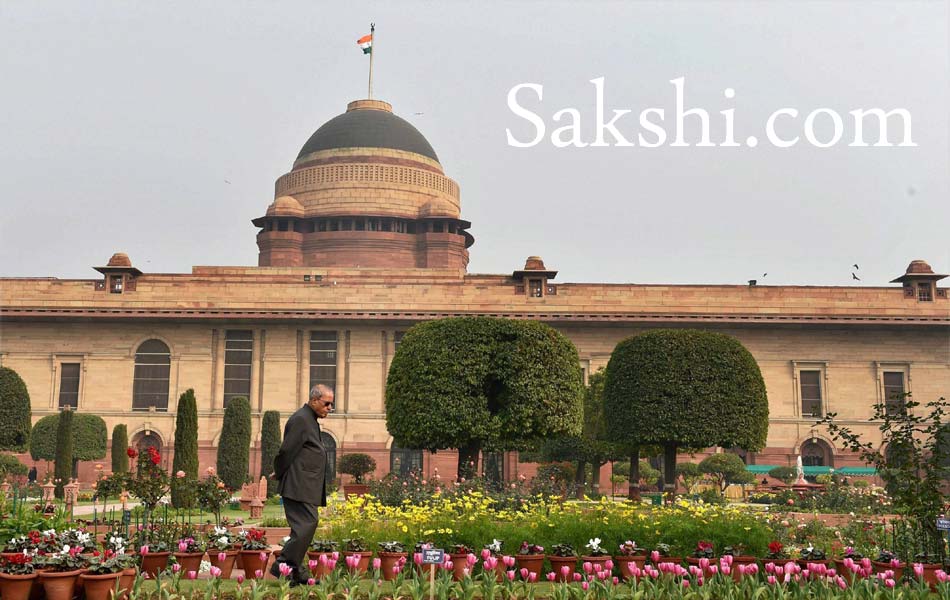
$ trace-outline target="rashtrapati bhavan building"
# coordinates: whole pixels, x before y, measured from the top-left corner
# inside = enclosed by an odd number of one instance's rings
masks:
[[[485,315],[544,321],[565,333],[576,345],[586,375],[605,365],[617,341],[652,327],[687,327],[717,330],[737,337],[756,357],[767,385],[771,421],[766,450],[744,456],[751,465],[789,465],[801,454],[805,464],[840,468],[859,464],[814,426],[814,416],[829,411],[873,437],[877,427],[867,424],[873,405],[893,394],[909,392],[921,402],[947,395],[950,390],[950,299],[928,263],[916,259],[887,286],[869,287],[711,285],[572,284],[556,279],[557,271],[538,257],[511,257],[511,273],[474,275],[466,271],[474,238],[462,216],[459,185],[449,177],[426,138],[382,100],[358,100],[308,138],[289,172],[276,179],[275,199],[257,219],[258,266],[196,267],[184,274],[142,273],[130,258],[119,251],[91,279],[24,278],[2,279],[0,363],[17,371],[29,386],[35,420],[67,405],[103,416],[109,428],[127,422],[131,444],[159,446],[167,458],[171,451],[177,398],[190,387],[198,398],[201,467],[213,464],[225,406],[236,395],[250,398],[257,445],[262,412],[279,409],[284,419],[305,401],[311,385],[322,382],[335,390],[337,408],[322,426],[337,454],[361,450],[377,458],[378,474],[417,467],[429,474],[437,466],[444,477],[454,474],[455,454],[447,451],[434,454],[394,447],[385,427],[384,390],[388,367],[403,333],[416,322],[450,316]],[[528,468],[513,454],[485,461],[508,478]],[[259,473],[259,454],[252,453],[252,476]]]

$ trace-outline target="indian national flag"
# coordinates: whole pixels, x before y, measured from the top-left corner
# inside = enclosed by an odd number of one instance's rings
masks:
[[[369,34],[358,39],[357,43],[358,43],[364,54],[368,54],[372,53],[372,47],[373,35]]]

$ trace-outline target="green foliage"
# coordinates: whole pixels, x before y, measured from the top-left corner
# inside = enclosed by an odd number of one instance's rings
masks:
[[[479,450],[520,450],[545,437],[580,434],[582,422],[582,374],[576,349],[568,339],[550,326],[538,322],[479,317],[441,319],[418,324],[406,333],[392,362],[387,381],[386,394],[387,427],[399,446],[435,450],[449,448],[459,448],[459,475],[471,477]]]
[[[787,484],[794,482],[797,477],[797,468],[786,466],[777,466],[768,472],[769,476],[782,481]]]
[[[279,450],[281,443],[280,416],[279,411],[266,411],[263,415],[261,437],[262,458],[261,461],[261,471],[260,475],[267,478],[267,495],[271,496],[277,493],[278,481],[267,476],[274,470],[274,460]]]
[[[55,493],[57,498],[64,498],[63,486],[68,483],[72,474],[74,455],[73,451],[74,433],[73,428],[74,414],[72,410],[66,409],[59,416],[57,424],[55,461]]]
[[[607,423],[608,436],[616,442],[632,444],[675,444],[680,447],[738,447],[752,451],[764,448],[768,426],[768,407],[765,385],[755,359],[735,338],[719,333],[685,330],[653,330],[628,338],[617,345],[607,366],[604,393],[606,412],[612,416]]]
[[[6,367],[0,367],[0,450],[20,452],[26,451],[29,446],[31,430],[31,407],[29,394],[25,383],[14,370]]]
[[[98,460],[105,457],[106,453],[108,431],[104,420],[97,415],[86,413],[78,413],[73,412],[72,434],[73,460],[78,461]],[[56,458],[57,435],[58,425],[61,413],[45,416],[36,422],[30,444],[30,455],[35,460],[52,460]]]
[[[676,464],[676,475],[688,492],[705,477],[697,463],[689,462],[685,462]]]
[[[248,475],[250,443],[251,439],[251,422],[250,405],[248,399],[243,397],[235,397],[230,400],[225,410],[223,426],[218,445],[217,460],[217,471],[218,475],[227,487],[232,490],[239,489],[246,479]]]
[[[178,403],[174,441],[174,455],[172,471],[175,475],[171,481],[171,498],[173,506],[180,508],[190,508],[195,504],[194,485],[198,476],[198,428],[196,398],[193,389],[188,389],[180,397]],[[176,476],[179,471],[184,471],[185,477]]]
[[[647,460],[641,460],[639,463],[639,483],[647,485],[663,485],[660,480],[661,472],[653,467]],[[629,461],[627,467],[629,472]]]
[[[710,455],[698,464],[700,472],[708,475],[715,480],[721,492],[725,491],[726,487],[731,484],[743,484],[754,483],[755,479],[754,475],[746,469],[746,465],[738,455],[727,452]]]
[[[111,455],[112,469],[113,473],[124,473],[128,472],[129,466],[129,459],[127,454],[128,444],[127,424],[119,424],[114,427],[112,435]]]
[[[16,456],[9,454],[0,454],[0,482],[8,475],[23,477],[28,474],[28,468],[20,462]]]
[[[354,453],[341,456],[338,462],[337,470],[341,473],[348,474],[354,477],[354,483],[362,485],[364,476],[369,473],[374,472],[376,468],[376,461],[368,455],[360,453]]]

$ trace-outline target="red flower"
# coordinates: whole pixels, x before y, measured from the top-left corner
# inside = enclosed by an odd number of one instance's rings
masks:
[[[136,458],[138,454],[135,449],[131,448],[127,448],[126,452],[128,457],[133,459]]]
[[[769,552],[773,554],[779,554],[783,549],[783,544],[778,541],[773,541],[768,544]]]
[[[160,462],[160,456],[156,455],[150,455],[150,459],[151,461],[154,465],[158,465]]]
[[[697,545],[698,550],[704,552],[713,549],[713,545],[711,542],[705,541],[700,541]]]

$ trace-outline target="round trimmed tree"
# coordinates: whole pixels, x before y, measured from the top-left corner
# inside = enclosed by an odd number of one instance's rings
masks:
[[[225,411],[222,431],[219,439],[217,455],[217,473],[226,486],[232,490],[240,489],[245,482],[248,475],[251,434],[251,415],[249,400],[244,397],[234,397],[229,401]]]
[[[655,444],[664,447],[664,488],[671,495],[675,489],[677,448],[735,447],[755,452],[765,446],[768,428],[768,405],[765,385],[756,361],[749,351],[736,339],[724,334],[690,329],[662,330],[650,331],[625,339],[614,349],[607,367],[604,395],[608,421],[608,438],[635,448],[640,445]],[[631,463],[638,464],[638,451],[633,449]],[[639,493],[631,485],[631,497]]]
[[[72,417],[72,452],[74,467],[76,462],[103,459],[106,455],[108,430],[104,420],[97,415],[85,413],[77,413],[70,410]],[[34,433],[31,437],[30,444],[30,453],[33,460],[55,460],[58,441],[58,427],[61,414],[68,412],[64,410],[60,413],[46,416],[38,420],[33,429]]]
[[[14,370],[6,367],[0,367],[0,450],[19,452],[25,452],[29,445],[31,429],[31,404],[26,384]]]
[[[73,411],[67,408],[59,416],[57,427],[54,475],[55,473],[55,497],[62,499],[64,495],[63,486],[68,483],[73,471],[73,416]]]
[[[405,334],[393,359],[387,379],[386,396],[387,429],[399,446],[432,450],[458,448],[458,476],[468,478],[474,476],[480,450],[521,450],[545,437],[560,435],[579,435],[582,422],[582,374],[576,349],[566,337],[549,326],[538,322],[481,317],[443,319],[417,324]]]
[[[180,397],[178,401],[174,439],[174,454],[172,470],[173,474],[171,482],[171,498],[173,506],[177,508],[191,508],[194,504],[193,483],[197,481],[198,473],[198,446],[197,442],[198,430],[196,399],[193,389],[188,389]],[[184,478],[177,477],[178,472],[184,472]]]
[[[266,478],[267,484],[267,495],[271,496],[277,493],[278,481],[268,476],[274,470],[274,460],[279,450],[281,443],[280,416],[279,411],[265,411],[262,419],[261,442],[261,452],[262,454],[260,475]]]
[[[119,424],[114,427],[112,434],[111,454],[112,470],[114,474],[119,473],[127,473],[129,469],[129,458],[127,454],[128,444],[128,433],[126,424]]]

